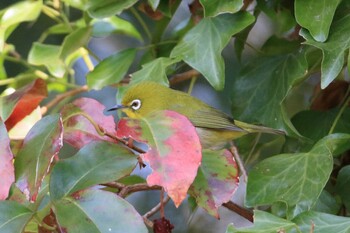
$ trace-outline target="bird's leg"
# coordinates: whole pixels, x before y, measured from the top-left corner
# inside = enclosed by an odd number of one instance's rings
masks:
[[[244,165],[236,147],[233,142],[230,142],[230,151],[232,154],[238,165],[240,171],[241,171],[244,181],[247,182],[247,173],[245,169]]]

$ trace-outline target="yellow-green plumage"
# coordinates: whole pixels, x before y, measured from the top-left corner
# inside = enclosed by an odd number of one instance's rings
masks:
[[[280,134],[283,132],[274,129],[253,125],[234,120],[224,113],[191,96],[186,93],[174,90],[157,83],[151,82],[144,82],[131,86],[123,95],[121,105],[111,109],[112,111],[121,107],[128,117],[133,118],[141,118],[155,111],[162,110],[170,110],[175,111],[187,117],[196,128],[203,148],[221,149],[227,142],[240,137],[248,133],[258,132]]]

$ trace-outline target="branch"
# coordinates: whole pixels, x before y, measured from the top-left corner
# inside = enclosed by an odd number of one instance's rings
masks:
[[[42,115],[46,114],[48,110],[49,109],[54,106],[56,105],[63,100],[68,97],[76,95],[80,93],[88,91],[88,87],[89,86],[85,85],[80,87],[79,88],[70,90],[64,93],[56,95],[57,96],[46,105],[41,108],[41,111]]]
[[[149,185],[145,183],[141,183],[141,184],[128,185],[122,188],[118,195],[123,198],[124,198],[129,194],[140,191],[158,190],[160,190],[163,188],[160,186],[156,186],[158,185],[153,186],[149,186]]]
[[[221,205],[232,211],[243,217],[249,221],[252,222],[254,222],[253,216],[253,212],[250,210],[242,207],[238,205],[231,201],[228,202]]]
[[[144,221],[149,227],[153,228],[153,222],[148,219],[148,218],[152,216],[159,211],[162,207],[163,206],[167,203],[169,202],[170,198],[169,196],[166,196],[163,200],[154,207],[152,209],[142,216],[144,220]]]
[[[169,80],[171,86],[185,81],[190,79],[194,77],[198,77],[200,74],[197,70],[191,69],[191,70],[178,74],[173,75]]]

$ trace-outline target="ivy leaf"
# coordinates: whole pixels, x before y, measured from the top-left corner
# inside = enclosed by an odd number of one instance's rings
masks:
[[[332,157],[337,155],[345,151],[350,148],[349,142],[350,138],[350,134],[332,134],[317,142],[310,151],[304,153],[284,154],[277,155],[264,160],[256,165],[250,172],[247,187],[247,196],[246,203],[249,207],[260,205],[267,205],[277,203],[284,203],[287,211],[287,218],[291,219],[300,213],[309,210],[314,205],[321,193],[328,180],[333,168],[333,161]]]
[[[202,150],[202,162],[200,167],[198,170],[197,175],[188,193],[195,198],[198,205],[205,209],[210,214],[217,218],[219,218],[218,208],[224,203],[228,202],[232,197],[236,190],[239,182],[237,165],[231,153],[227,150],[216,151],[208,150]]]
[[[93,30],[92,34],[93,36],[102,37],[106,37],[113,33],[115,33],[124,34],[135,38],[141,41],[142,37],[138,31],[134,26],[133,24],[128,21],[116,16],[112,16],[108,18],[98,19],[94,19],[90,22],[93,26]]]
[[[153,171],[147,178],[147,182],[149,186],[158,185],[163,186],[165,190],[172,199],[177,207],[178,207],[185,198],[188,190],[194,180],[202,158],[201,151],[201,145],[194,126],[190,122],[187,118],[173,111],[158,111],[139,120],[123,118],[118,122],[117,133],[117,137],[130,137],[138,141],[148,143],[150,148],[148,152],[142,155],[143,160],[149,163]]]
[[[108,85],[115,83],[117,83],[123,79],[134,59],[136,54],[136,49],[127,49],[123,51],[118,52],[113,55],[108,57],[99,63],[87,76],[87,83],[90,88],[94,89],[99,90]]]
[[[342,0],[335,0],[331,1],[323,0],[295,0],[295,16],[298,23],[303,27],[309,30],[310,33],[316,41],[321,42],[325,42],[328,36],[329,31],[333,18],[335,12],[337,7]]]
[[[106,107],[96,100],[89,98],[79,98],[64,107],[61,112],[64,124],[65,131],[64,132],[64,141],[76,148],[80,148],[93,141],[98,140],[105,140],[115,142],[114,140],[106,136],[100,136],[92,124],[83,114],[90,116],[93,121],[108,131],[115,132],[115,124],[113,116],[106,116],[102,113]]]
[[[203,6],[204,10],[205,17],[214,17],[220,14],[229,13],[235,13],[241,9],[243,5],[243,0],[200,0],[201,5]]]
[[[8,197],[10,188],[15,179],[14,175],[13,156],[10,146],[10,140],[7,133],[6,127],[0,117],[0,152],[1,150],[0,157],[0,178],[1,176],[0,183],[0,200],[4,200]]]
[[[32,217],[34,214],[31,210],[24,206],[14,201],[1,201],[0,204],[0,232],[8,233],[17,232],[23,232],[25,226]]]
[[[35,201],[41,184],[49,169],[53,159],[58,153],[63,145],[62,137],[63,135],[63,128],[62,121],[58,113],[55,115],[49,115],[43,118],[35,124],[24,139],[22,146],[19,150],[14,163],[15,167],[16,184],[27,197],[28,200]]]
[[[336,192],[338,193],[347,209],[350,209],[350,198],[349,194],[350,190],[350,165],[348,165],[343,167],[342,167],[338,174],[337,179],[336,187]]]
[[[85,190],[76,193],[70,197],[66,197],[53,203],[54,205],[54,210],[60,229],[64,229],[70,233],[76,233],[87,232],[91,233],[110,232],[130,232],[147,233],[148,231],[144,223],[142,218],[132,205],[117,195],[112,193],[100,190]]]
[[[114,15],[118,15],[123,12],[122,11],[131,7],[138,1],[136,0],[126,0],[122,1],[118,0],[106,0],[102,1],[98,0],[88,0],[87,6],[88,5],[89,6],[88,11],[89,15],[93,18],[100,18],[100,19],[109,17]]]
[[[246,12],[240,12],[233,15],[227,14],[220,15],[214,18],[205,18],[197,25],[188,32],[177,46],[172,51],[170,56],[174,58],[179,58],[183,60],[195,69],[202,73],[204,76],[215,89],[220,90],[224,88],[224,61],[221,55],[221,52],[228,43],[233,35],[241,31],[254,22],[254,16]]]
[[[47,95],[47,89],[45,81],[41,79],[37,79],[29,84],[17,90],[9,96],[0,97],[0,117],[5,120],[5,124],[8,130],[14,126],[26,116],[32,112],[38,105]]]
[[[305,44],[311,45],[316,47],[322,50],[323,56],[321,67],[321,88],[323,89],[327,87],[337,76],[341,71],[343,67],[345,51],[350,47],[350,41],[348,36],[350,33],[350,15],[348,15],[333,23],[330,29],[329,34],[327,41],[323,43],[315,41],[309,33],[304,30],[300,33],[306,40]]]
[[[61,59],[65,59],[69,55],[76,51],[78,49],[86,45],[87,45],[88,42],[90,38],[92,32],[92,28],[90,27],[82,27],[84,28],[79,28],[74,31],[65,37],[59,52],[59,58]]]
[[[289,232],[293,229],[297,229],[297,228],[296,224],[290,221],[277,217],[276,216],[266,212],[258,210],[254,210],[254,226],[250,227],[242,228],[237,229],[233,224],[230,224],[227,229],[226,233],[253,233],[274,232]]]
[[[59,58],[59,56],[60,46],[43,44],[36,42],[32,46],[28,56],[28,61],[30,64],[37,65],[43,65],[48,69],[51,74],[57,77],[63,77],[66,71],[64,63]]]
[[[269,127],[282,130],[286,132],[290,135],[298,135],[298,134],[287,115],[283,101],[295,83],[302,80],[307,72],[308,66],[303,54],[288,54],[286,55],[281,55],[258,58],[243,68],[239,76],[235,81],[232,91],[233,111],[233,115],[237,118],[247,122],[259,123]]]
[[[129,151],[117,144],[108,142],[99,141],[97,142],[91,142],[79,150],[77,154],[67,159],[59,161],[55,166],[51,174],[50,185],[50,189],[51,199],[57,200],[67,196],[79,190],[81,190],[97,184],[105,183],[117,180],[131,173],[137,163],[136,157]]]
[[[299,215],[293,220],[298,226],[301,232],[309,232],[311,231],[319,233],[346,233],[350,231],[350,218],[346,217],[338,216],[333,215],[324,213],[309,211],[310,212],[305,212]],[[314,229],[311,228],[313,224]]]
[[[303,136],[307,137],[316,141],[320,139],[328,134],[330,129],[340,110],[339,108],[335,108],[328,111],[320,111],[310,110],[302,111],[296,114],[292,119],[293,124],[296,128]],[[336,133],[350,133],[350,123],[348,119],[350,119],[350,109],[347,108],[338,120],[333,132]],[[322,127],[318,126],[322,125]]]
[[[177,60],[179,59],[174,59],[165,57],[161,57],[147,63],[144,65],[142,65],[142,69],[132,74],[131,77],[132,77],[131,84],[135,84],[139,82],[146,81],[151,81],[163,84],[167,86],[169,86],[169,82],[168,80],[166,71],[167,67],[179,61]]]

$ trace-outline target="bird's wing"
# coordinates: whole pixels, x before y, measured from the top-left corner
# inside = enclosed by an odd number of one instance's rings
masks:
[[[214,108],[209,108],[211,109],[202,109],[198,110],[193,114],[190,117],[191,122],[197,127],[222,130],[239,131],[241,132],[246,131],[245,130],[237,126],[233,123],[234,121],[233,119],[224,113]]]

